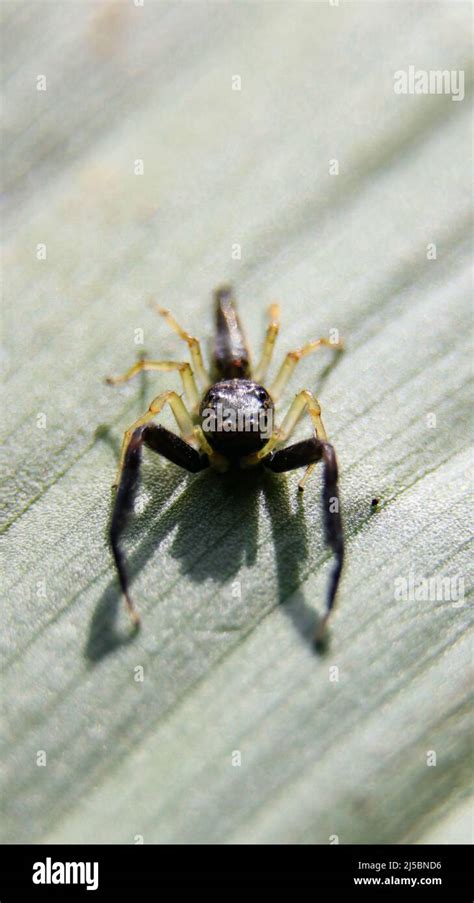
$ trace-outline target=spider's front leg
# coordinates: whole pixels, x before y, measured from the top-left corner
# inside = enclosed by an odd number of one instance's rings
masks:
[[[275,472],[284,472],[306,466],[311,469],[317,462],[322,460],[324,467],[322,496],[325,539],[335,556],[335,562],[328,585],[325,614],[319,623],[314,642],[319,645],[323,642],[327,623],[333,608],[344,559],[344,542],[343,527],[340,509],[338,486],[338,469],[335,451],[332,444],[314,437],[302,441],[280,450],[271,452],[261,460],[266,467]]]
[[[110,541],[122,591],[133,623],[138,627],[139,623],[139,616],[133,604],[129,591],[129,583],[124,554],[121,544],[121,537],[130,517],[139,484],[141,453],[143,444],[153,451],[161,455],[191,473],[196,473],[209,466],[209,460],[206,454],[202,454],[177,435],[159,424],[138,425],[133,431],[127,443],[112,515],[110,530]]]
[[[114,486],[117,487],[120,482],[122,473],[125,463],[128,446],[137,429],[144,426],[161,412],[165,405],[169,404],[178,425],[182,436],[186,439],[190,439],[194,434],[194,426],[190,415],[181,397],[175,391],[166,391],[155,397],[152,401],[147,412],[135,421],[130,428],[125,431],[123,439],[118,469]]]

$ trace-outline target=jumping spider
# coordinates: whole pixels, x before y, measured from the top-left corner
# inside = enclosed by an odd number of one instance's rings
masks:
[[[140,360],[121,376],[108,378],[107,383],[115,385],[124,383],[143,370],[176,371],[180,373],[188,407],[177,392],[170,390],[155,397],[146,413],[136,420],[124,435],[115,487],[117,489],[110,528],[110,541],[121,586],[133,623],[138,626],[139,618],[129,593],[127,572],[120,540],[132,508],[139,479],[142,444],[193,474],[209,467],[221,472],[233,467],[248,468],[260,465],[279,473],[306,466],[307,470],[298,486],[302,490],[316,463],[322,461],[324,466],[322,495],[325,537],[335,556],[335,563],[329,580],[325,614],[318,626],[316,642],[321,642],[334,603],[343,563],[344,547],[342,522],[339,508],[337,460],[333,446],[328,442],[317,399],[307,389],[297,393],[280,427],[273,425],[274,404],[279,400],[299,360],[324,345],[341,352],[344,344],[319,338],[287,354],[274,380],[267,390],[263,385],[272,356],[279,328],[279,307],[274,303],[269,310],[269,322],[260,363],[252,369],[230,286],[222,286],[215,291],[216,315],[216,335],[214,361],[216,381],[212,381],[203,363],[199,341],[181,328],[169,311],[156,307],[168,324],[188,345],[193,367],[187,362]],[[306,410],[312,421],[313,436],[284,448],[279,448],[291,435],[299,419]],[[162,426],[151,422],[168,403],[177,422],[181,437]],[[194,373],[202,387],[200,395]]]

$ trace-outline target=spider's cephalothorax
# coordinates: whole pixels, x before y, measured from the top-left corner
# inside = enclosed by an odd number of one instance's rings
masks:
[[[262,355],[256,367],[252,367],[230,287],[224,286],[216,290],[216,338],[214,360],[215,381],[211,380],[203,362],[199,341],[182,329],[170,312],[159,307],[158,311],[188,345],[192,363],[171,361],[140,360],[121,376],[106,380],[112,384],[123,383],[142,370],[176,371],[180,373],[187,404],[174,390],[164,392],[153,399],[148,410],[125,432],[116,483],[117,490],[110,528],[111,545],[122,589],[135,625],[139,620],[128,590],[128,578],[120,539],[130,514],[138,485],[142,446],[144,445],[192,473],[211,467],[220,472],[232,467],[248,468],[262,465],[275,472],[282,472],[306,466],[306,472],[299,484],[301,491],[317,462],[323,462],[323,509],[325,537],[335,556],[335,562],[329,583],[326,612],[320,622],[316,639],[321,641],[334,601],[343,563],[344,545],[338,491],[338,472],[335,452],[326,435],[318,401],[308,390],[302,390],[295,397],[279,427],[274,421],[275,407],[300,358],[325,345],[342,351],[342,343],[319,338],[286,355],[276,376],[267,388],[264,384],[279,328],[279,308],[275,304],[270,307],[270,318]],[[282,448],[305,411],[309,416],[313,427],[311,437]],[[153,422],[168,403],[178,424],[180,436]]]
[[[200,407],[201,427],[205,437],[212,449],[234,462],[263,448],[272,434],[274,405],[270,396],[265,388],[252,380],[236,378],[217,382],[211,386],[204,397]]]

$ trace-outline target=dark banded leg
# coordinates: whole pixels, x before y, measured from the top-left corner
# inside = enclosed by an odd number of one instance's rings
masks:
[[[197,473],[210,465],[207,455],[201,453],[175,434],[160,425],[150,424],[136,428],[127,447],[119,485],[116,494],[110,529],[110,541],[120,583],[132,621],[138,628],[139,616],[133,604],[128,587],[129,583],[124,553],[121,544],[121,538],[132,511],[139,483],[142,444],[191,473]]]
[[[313,437],[271,453],[262,460],[263,464],[274,472],[284,472],[322,461],[324,465],[322,498],[325,540],[335,556],[335,563],[329,579],[326,601],[326,612],[319,624],[315,639],[316,645],[321,645],[324,639],[327,622],[333,608],[344,559],[344,540],[338,488],[338,470],[335,452],[331,444]]]

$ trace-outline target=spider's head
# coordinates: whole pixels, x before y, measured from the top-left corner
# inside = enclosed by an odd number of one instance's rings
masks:
[[[211,386],[203,399],[200,410],[201,424],[205,437],[213,449],[228,458],[234,459],[246,456],[260,450],[272,435],[274,407],[272,400],[264,387],[250,380],[240,379],[231,379],[218,382]]]

